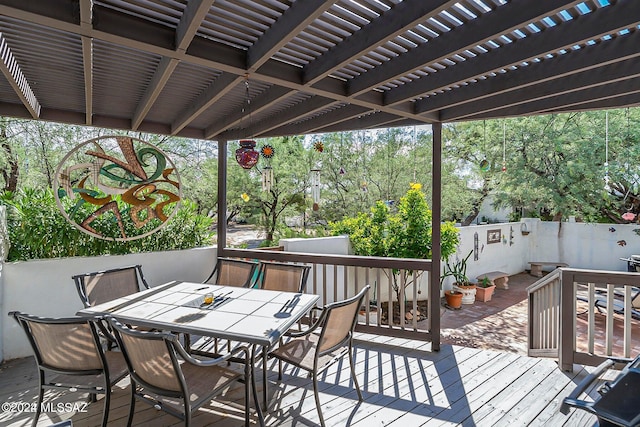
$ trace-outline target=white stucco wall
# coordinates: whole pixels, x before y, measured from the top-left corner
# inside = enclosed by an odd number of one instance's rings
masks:
[[[141,264],[143,272],[148,284],[153,287],[173,280],[192,281],[202,281],[207,278],[216,262],[216,247],[208,247],[189,250],[136,254],[121,256],[82,257],[4,263],[0,275],[0,328],[1,354],[5,360],[31,355],[32,352],[25,335],[18,325],[7,313],[17,310],[36,315],[60,317],[73,316],[82,306],[71,275],[137,264]]]

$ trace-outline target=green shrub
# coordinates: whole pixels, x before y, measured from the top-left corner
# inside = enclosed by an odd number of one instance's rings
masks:
[[[184,199],[175,216],[163,228],[147,237],[127,242],[108,241],[93,237],[82,232],[68,222],[59,211],[51,189],[27,189],[18,193],[6,192],[0,196],[0,204],[7,205],[7,223],[11,247],[8,256],[7,261],[79,256],[93,256],[109,254],[113,255],[157,251],[185,249],[212,244],[211,219],[197,214],[195,204]]]

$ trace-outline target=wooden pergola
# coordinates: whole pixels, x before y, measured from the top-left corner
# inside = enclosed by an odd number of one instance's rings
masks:
[[[433,281],[439,278],[441,126],[448,122],[632,106],[640,102],[640,34],[640,4],[635,0],[336,0],[0,0],[0,115],[136,131],[218,141],[221,152],[226,152],[227,140],[426,124],[433,125]],[[225,212],[225,173],[219,175],[219,210]],[[223,220],[219,226],[219,241],[226,241]],[[220,171],[226,171],[226,156],[219,156]]]

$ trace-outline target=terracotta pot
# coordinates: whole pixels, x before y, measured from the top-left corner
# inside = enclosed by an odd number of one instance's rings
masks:
[[[495,285],[490,286],[485,288],[483,287],[477,287],[476,292],[475,300],[477,301],[486,302],[491,300],[493,294],[495,289]]]
[[[446,305],[452,308],[457,309],[461,308],[463,295],[461,292],[453,290],[449,290],[445,291],[445,293]]]
[[[476,290],[476,284],[466,285],[460,285],[454,282],[453,289],[462,293],[463,295],[462,300],[462,304],[473,304],[475,300]]]

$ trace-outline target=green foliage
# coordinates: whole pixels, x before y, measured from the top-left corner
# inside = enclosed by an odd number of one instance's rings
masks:
[[[467,262],[473,251],[470,251],[468,255],[464,258],[456,263],[450,264],[448,259],[446,262],[446,268],[444,272],[441,277],[441,285],[446,277],[452,276],[458,285],[469,285],[469,279],[466,274],[467,268]]]
[[[333,235],[349,235],[353,250],[357,255],[407,258],[430,259],[432,246],[432,215],[419,185],[414,184],[410,190],[400,200],[396,213],[392,213],[385,203],[379,201],[371,209],[369,214],[361,213],[354,217],[346,218],[341,221],[329,224]],[[443,223],[441,237],[442,241],[441,250],[442,260],[446,259],[454,253],[459,241],[458,231],[452,223]]]
[[[194,203],[184,200],[176,215],[161,230],[147,237],[127,242],[108,241],[95,238],[80,231],[69,223],[58,210],[52,191],[48,189],[25,189],[16,193],[7,192],[0,196],[0,203],[7,206],[8,227],[11,246],[8,257],[9,261],[78,256],[93,256],[109,254],[119,254],[184,249],[212,244],[211,219],[196,213],[196,207]]]

